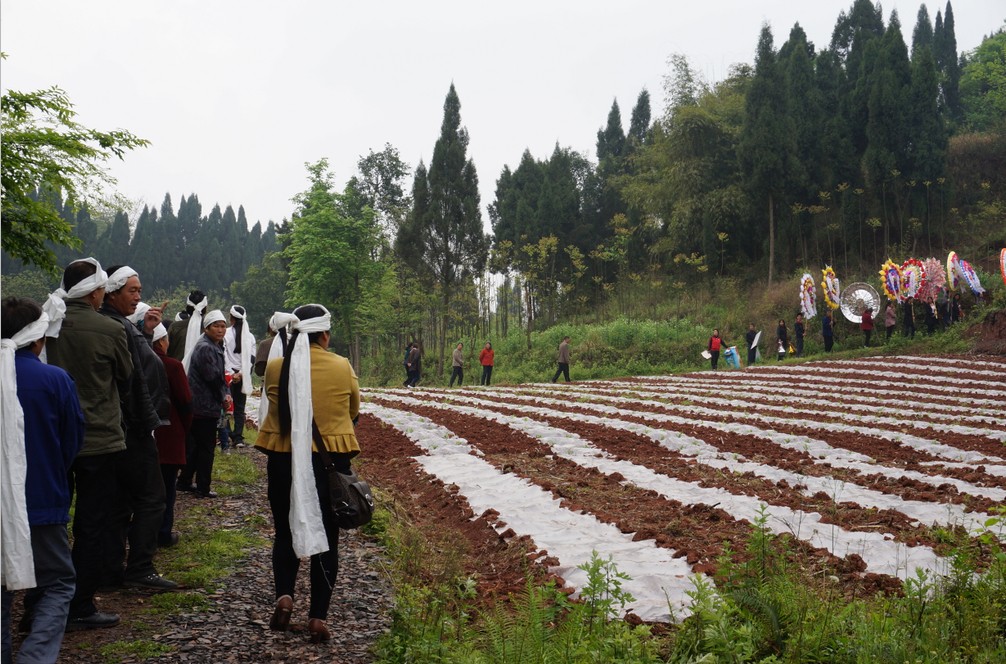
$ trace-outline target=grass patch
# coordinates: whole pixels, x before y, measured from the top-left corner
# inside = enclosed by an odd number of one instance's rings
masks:
[[[190,613],[204,609],[209,606],[209,602],[203,595],[192,592],[169,592],[151,595],[148,601],[149,606],[146,612],[156,615],[169,615],[177,613]]]
[[[128,658],[137,661],[145,661],[171,652],[171,648],[163,644],[142,640],[135,640],[131,641],[116,641],[102,646],[99,651],[103,658],[110,664],[123,661]]]

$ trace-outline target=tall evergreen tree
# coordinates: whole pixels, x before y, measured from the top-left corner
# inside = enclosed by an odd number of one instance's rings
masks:
[[[768,252],[768,283],[770,287],[774,276],[776,217],[777,208],[793,177],[796,146],[785,94],[785,81],[773,47],[773,37],[769,25],[764,25],[761,30],[756,56],[754,78],[751,83],[745,103],[745,120],[739,143],[739,156],[749,192],[767,214]]]
[[[955,29],[955,21],[951,4],[948,0],[942,20],[939,12],[937,16],[936,27],[934,31],[933,52],[936,66],[940,76],[941,104],[942,111],[948,122],[957,125],[963,118],[960,90],[961,69],[958,57]]]
[[[915,58],[916,51],[922,48],[928,48],[932,51],[934,36],[933,26],[930,20],[926,5],[922,4],[918,10],[916,23],[913,30],[912,41],[912,58]]]
[[[630,120],[629,132],[626,137],[630,150],[645,143],[650,124],[651,118],[650,96],[648,91],[644,88],[639,94],[636,104],[633,108]]]

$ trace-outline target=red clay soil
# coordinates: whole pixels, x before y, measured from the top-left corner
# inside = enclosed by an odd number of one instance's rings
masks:
[[[975,339],[975,351],[979,353],[1006,356],[1006,310],[999,310],[988,313],[980,323],[972,326],[965,335]]]

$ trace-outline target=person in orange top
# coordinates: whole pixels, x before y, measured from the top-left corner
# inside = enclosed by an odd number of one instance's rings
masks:
[[[490,342],[486,342],[485,346],[480,353],[480,363],[483,368],[483,372],[480,385],[489,386],[494,364],[494,352]]]
[[[861,326],[864,336],[864,346],[869,348],[872,331],[874,327],[872,310],[867,306],[862,313]]]
[[[275,526],[272,563],[277,601],[269,628],[285,632],[289,627],[300,557],[310,557],[310,600],[308,632],[312,642],[328,641],[330,637],[326,622],[338,566],[338,528],[331,505],[327,472],[312,440],[313,423],[337,470],[348,473],[351,459],[361,451],[354,431],[360,408],[360,394],[357,376],[346,358],[327,351],[331,315],[321,305],[305,305],[296,309],[289,318],[292,331],[284,357],[271,360],[266,366],[264,390],[270,404],[256,442],[256,448],[267,454],[268,496]],[[312,424],[308,405],[314,413]]]

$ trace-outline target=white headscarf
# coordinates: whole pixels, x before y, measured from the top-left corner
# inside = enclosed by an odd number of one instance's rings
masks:
[[[243,321],[241,327],[241,340],[240,371],[242,376],[241,385],[242,394],[250,395],[253,387],[251,378],[252,358],[255,352],[255,339],[249,328],[245,315],[236,305],[231,307],[230,311],[230,315],[235,318]]]
[[[226,322],[224,315],[220,310],[216,309],[207,313],[203,318],[203,328],[204,330],[212,324],[218,322]]]
[[[291,439],[292,477],[290,520],[294,552],[301,558],[327,551],[329,547],[322,519],[312,464],[312,431],[313,413],[310,352],[307,335],[316,332],[326,332],[330,330],[331,314],[322,306],[325,315],[301,321],[294,316],[290,327],[298,334],[289,353],[290,370],[289,377],[289,397],[291,420]]]
[[[137,304],[134,313],[126,317],[126,318],[135,325],[144,319],[146,312],[150,310],[151,306],[143,301]]]
[[[110,293],[117,291],[124,287],[129,278],[136,276],[138,277],[138,273],[129,266],[121,266],[112,273],[108,275],[106,287],[106,291]]]
[[[271,345],[266,364],[276,358],[282,357],[284,351],[282,338],[280,334],[280,330],[288,330],[290,324],[298,319],[292,314],[284,312],[275,312],[267,325],[276,332]],[[269,403],[264,384],[263,384],[259,404],[259,410],[258,421],[260,428],[265,421],[268,414]]]
[[[2,527],[0,577],[6,590],[15,590],[36,587],[36,582],[25,492],[27,461],[25,445],[24,414],[17,396],[17,378],[15,366],[15,351],[27,346],[44,337],[49,325],[48,315],[43,311],[40,317],[9,338],[0,340],[0,402],[2,406],[2,419],[0,425],[0,520]]]
[[[154,329],[152,336],[152,342],[156,342],[163,338],[167,336],[167,330],[163,324],[158,324]]]
[[[193,311],[189,318],[186,333],[184,354],[182,362],[187,373],[191,356],[191,354],[203,331],[203,311],[208,307],[208,297],[204,296],[202,300],[198,303],[193,303],[191,299],[187,299],[186,304],[193,307]]]
[[[65,317],[66,307],[64,300],[80,298],[100,288],[105,288],[107,284],[107,276],[100,264],[96,259],[88,257],[77,261],[73,261],[70,265],[80,262],[88,263],[96,266],[96,272],[80,281],[67,291],[65,287],[65,283],[61,281],[60,287],[50,295],[42,306],[43,311],[48,315],[49,325],[44,336],[55,338],[59,337],[62,321]]]

